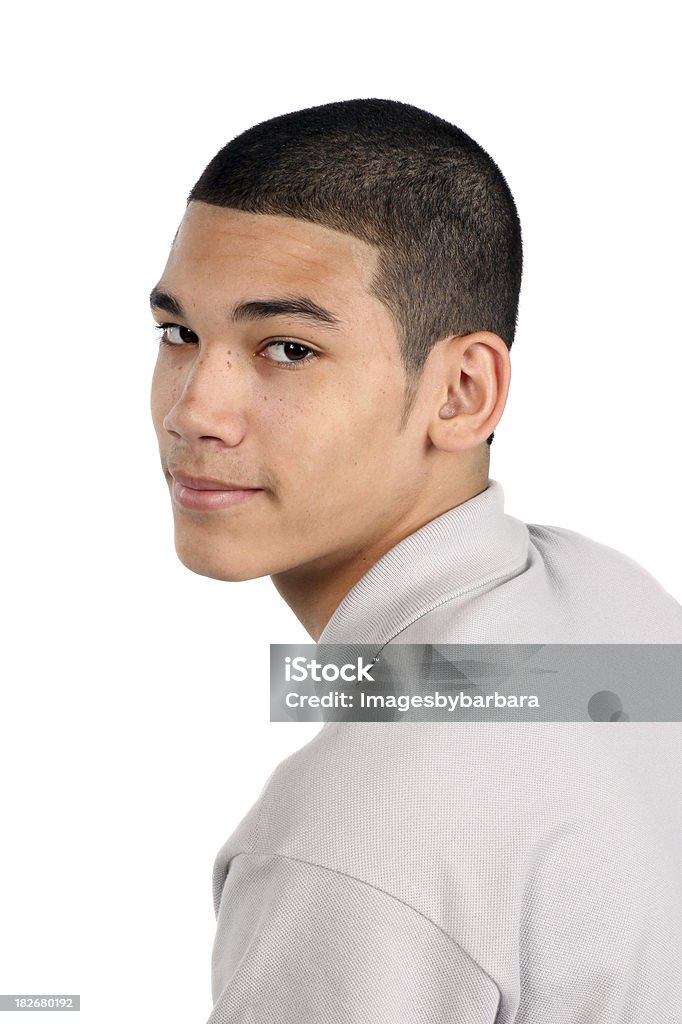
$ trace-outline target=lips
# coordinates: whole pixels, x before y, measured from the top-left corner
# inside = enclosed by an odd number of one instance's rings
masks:
[[[173,481],[171,491],[174,502],[183,509],[204,512],[218,511],[238,506],[264,493],[263,488],[253,488],[237,482],[220,480],[209,477],[199,477],[174,469],[170,473]]]
[[[182,486],[196,490],[203,491],[222,491],[245,490],[261,490],[261,488],[255,488],[243,483],[238,483],[219,480],[215,478],[194,476],[175,469],[170,470],[171,475],[176,482]]]

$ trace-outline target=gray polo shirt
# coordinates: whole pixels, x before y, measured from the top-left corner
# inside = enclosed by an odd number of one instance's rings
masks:
[[[213,960],[213,1024],[623,1024],[682,1021],[682,725],[678,723],[484,723],[331,722],[273,772],[258,801],[218,854],[213,875],[217,927]],[[502,488],[493,480],[486,491],[429,523],[393,548],[350,590],[326,626],[319,643],[682,643],[682,608],[648,573],[627,557],[569,530],[524,524],[504,513]]]

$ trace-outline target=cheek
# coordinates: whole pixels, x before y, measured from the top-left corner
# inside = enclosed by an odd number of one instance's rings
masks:
[[[333,490],[352,480],[386,478],[390,469],[392,453],[397,442],[402,407],[395,394],[389,390],[362,388],[359,382],[357,386],[344,388],[343,392],[330,388],[317,396],[314,402],[298,404],[297,408],[287,410],[273,425],[272,437],[282,457],[300,481],[314,486],[316,480]]]

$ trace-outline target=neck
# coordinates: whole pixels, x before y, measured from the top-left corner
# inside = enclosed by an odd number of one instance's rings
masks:
[[[451,490],[449,496],[444,496],[427,510],[413,509],[394,524],[391,530],[382,529],[379,536],[360,550],[342,554],[337,553],[271,577],[275,588],[316,643],[338,606],[352,588],[380,558],[404,539],[440,515],[461,504],[485,490],[488,485],[487,470],[485,475],[462,482],[459,488]]]

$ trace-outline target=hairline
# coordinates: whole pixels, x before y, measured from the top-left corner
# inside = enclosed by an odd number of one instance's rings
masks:
[[[410,362],[407,341],[407,326],[401,322],[380,291],[385,291],[387,267],[393,257],[390,247],[371,240],[352,230],[348,227],[341,228],[332,222],[332,218],[295,216],[285,211],[255,209],[231,204],[209,202],[205,199],[192,198],[191,193],[186,202],[186,210],[192,202],[264,217],[271,216],[284,217],[291,220],[316,225],[346,235],[367,245],[377,255],[376,264],[366,293],[379,301],[390,317],[395,333],[398,351],[405,375],[403,402],[397,433],[401,433],[407,425],[417,397],[418,387],[429,353],[438,342],[448,337],[447,332],[442,338],[431,342],[426,352],[416,363]],[[485,449],[489,454],[489,443]],[[180,229],[174,235],[174,242]]]
[[[314,224],[350,237],[368,246],[377,255],[376,264],[368,287],[367,294],[379,301],[388,314],[394,327],[399,355],[406,376],[403,407],[399,427],[399,432],[404,429],[414,406],[418,385],[424,366],[425,359],[421,361],[418,366],[411,365],[407,357],[407,328],[398,318],[379,290],[384,284],[386,269],[384,261],[390,261],[392,255],[388,248],[366,238],[348,228],[342,229],[331,223],[331,219],[296,216],[283,211],[275,211],[251,210],[243,206],[210,202],[205,199],[193,198],[189,196],[186,203],[186,211],[191,203],[202,203],[210,206],[263,217],[276,216],[303,223]],[[173,239],[173,244],[180,230],[178,226]]]

